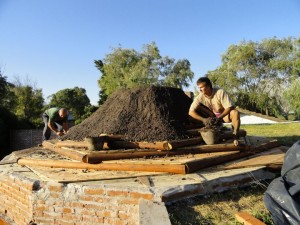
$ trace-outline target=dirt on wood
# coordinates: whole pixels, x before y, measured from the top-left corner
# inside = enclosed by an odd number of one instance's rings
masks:
[[[151,142],[169,140],[175,140],[187,138],[185,124],[188,120],[188,112],[192,99],[187,96],[181,89],[166,87],[160,87],[153,86],[149,87],[144,87],[129,89],[121,89],[111,94],[105,102],[99,109],[81,123],[71,128],[67,134],[61,137],[61,140],[76,140],[80,141],[87,137],[96,137],[102,134],[118,134],[125,135],[127,140],[136,141],[144,141]]]

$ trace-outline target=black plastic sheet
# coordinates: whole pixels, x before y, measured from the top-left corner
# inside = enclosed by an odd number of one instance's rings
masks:
[[[275,225],[300,225],[300,139],[287,151],[281,171],[281,177],[274,179],[270,184],[264,196],[264,202],[267,208],[270,212],[272,216],[273,221]]]

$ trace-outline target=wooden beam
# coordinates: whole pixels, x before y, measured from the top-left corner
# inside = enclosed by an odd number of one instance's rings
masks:
[[[226,155],[218,156],[207,158],[196,160],[191,161],[186,163],[186,169],[187,173],[191,173],[195,171],[210,167],[214,166],[231,161],[245,157],[249,155],[251,153],[247,152],[231,152]]]
[[[50,141],[43,141],[42,146],[43,144],[43,147],[59,154],[67,157],[78,161],[82,161],[86,154],[76,151],[77,150],[64,149],[57,147],[56,148],[54,143],[53,145]]]
[[[99,164],[91,164],[80,162],[67,161],[61,160],[46,160],[30,159],[22,158],[18,160],[18,165],[31,166],[39,166],[55,168],[59,168],[82,169],[105,170],[129,171],[134,171],[157,172],[165,172],[179,174],[184,174],[186,173],[185,169],[185,165],[181,164],[145,164],[139,163],[141,164],[131,163],[115,163],[107,164],[103,163]]]
[[[121,140],[119,141],[109,141],[108,143],[108,147],[112,149],[119,148],[133,149],[134,148],[148,149],[167,150],[172,150],[180,147],[194,145],[199,144],[203,141],[202,137],[199,137],[195,138],[185,139],[169,141],[157,142],[133,142]]]
[[[8,223],[0,218],[0,225],[10,225]]]
[[[267,167],[282,166],[284,159],[285,154],[282,150],[278,148],[273,148],[275,149],[271,149],[259,154],[253,155],[253,157],[248,158],[241,161],[235,162],[232,163],[221,168],[226,170],[231,169],[235,169],[249,167],[265,166]]]
[[[98,163],[104,161],[111,160],[128,159],[141,158],[157,156],[159,157],[172,156],[181,155],[194,154],[209,153],[213,152],[236,151],[244,151],[248,146],[235,146],[232,144],[217,144],[215,145],[203,145],[186,147],[180,148],[170,151],[158,151],[154,149],[147,151],[141,151],[123,152],[111,153],[108,151],[105,153],[96,152],[85,155],[82,161],[88,163]]]
[[[184,147],[177,148],[176,150],[177,152],[181,151],[185,151],[188,153],[195,153],[193,154],[201,153],[216,152],[235,151],[242,151],[249,150],[250,147],[246,145],[242,144],[236,146],[232,143],[225,143],[227,144],[222,144],[204,145],[196,145]]]
[[[272,141],[268,142],[260,145],[249,151],[233,152],[232,154],[232,152],[227,155],[223,155],[222,157],[213,157],[204,159],[196,160],[191,161],[186,163],[187,169],[187,173],[189,173],[206,168],[224,163],[225,163],[239,159],[249,156],[257,154],[257,153],[265,151],[275,147],[278,147],[279,143],[276,139]]]
[[[181,147],[184,147],[194,145],[201,144],[203,142],[203,138],[199,136],[200,137],[186,139],[178,140],[168,141],[167,144],[166,148],[168,148],[165,150],[170,150],[177,149]]]
[[[101,150],[103,149],[103,145],[106,140],[107,138],[108,140],[108,136],[103,136],[99,137],[89,137],[84,139],[84,141],[74,141],[70,140],[62,141],[58,141],[54,144],[58,147],[65,147],[78,148],[82,148],[94,151],[95,150]]]
[[[247,212],[239,212],[235,214],[235,217],[237,221],[245,225],[266,225],[265,223],[259,220],[251,215]]]
[[[95,163],[99,163],[103,161],[111,160],[128,159],[151,157],[157,156],[160,157],[180,155],[191,154],[196,154],[213,152],[236,151],[242,151],[246,149],[246,146],[235,146],[232,144],[226,144],[206,145],[194,146],[179,148],[175,150],[171,151],[158,151],[155,149],[150,149],[146,151],[136,151],[138,150],[119,152],[112,152],[108,151],[104,152],[95,152],[86,154],[79,152],[75,150],[58,148],[50,142],[44,140],[43,146],[48,149],[57,153],[75,160],[93,164]]]
[[[76,148],[81,148],[88,149],[88,143],[87,143],[84,141],[73,141],[68,140],[64,141],[57,141],[55,144],[56,147],[61,147],[59,148],[63,147]]]

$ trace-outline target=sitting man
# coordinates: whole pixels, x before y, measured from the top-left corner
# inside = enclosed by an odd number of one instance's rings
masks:
[[[61,136],[68,132],[68,127],[67,121],[68,115],[68,111],[64,108],[59,108],[56,107],[48,109],[43,113],[42,117],[45,125],[45,126],[43,130],[43,141],[49,139],[51,135],[51,130],[55,132],[57,136]]]
[[[240,117],[239,113],[235,108],[227,93],[223,89],[212,87],[211,81],[206,77],[202,77],[197,80],[197,86],[199,87],[200,91],[199,95],[195,97],[193,102],[190,107],[189,114],[191,117],[197,121],[201,121],[204,125],[208,124],[212,119],[216,117],[216,120],[228,123],[231,122],[233,130],[234,145],[237,146],[238,144],[238,134],[240,126]]]

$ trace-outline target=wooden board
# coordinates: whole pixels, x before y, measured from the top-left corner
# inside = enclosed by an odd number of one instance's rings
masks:
[[[26,166],[31,170],[43,180],[51,181],[55,181],[61,183],[83,182],[92,181],[99,181],[104,180],[119,179],[134,178],[142,176],[153,176],[166,174],[168,173],[156,172],[150,172],[128,171],[99,171],[93,170],[75,169],[53,168],[46,167]]]
[[[274,164],[278,165],[282,165],[284,160],[285,152],[283,151],[279,148],[274,148],[272,149],[271,149],[262,153],[254,155],[254,156],[249,159],[244,160],[239,162],[230,163],[230,164],[223,167],[223,169],[233,169],[249,167],[260,166],[266,166]]]

